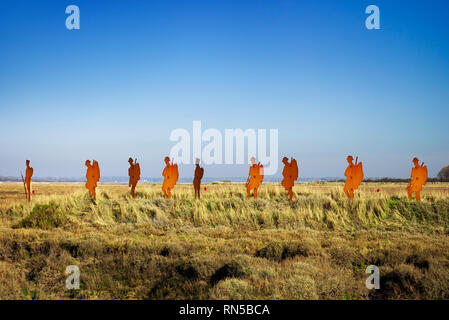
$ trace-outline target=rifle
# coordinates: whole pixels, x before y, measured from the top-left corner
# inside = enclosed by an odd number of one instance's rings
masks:
[[[358,155],[356,158],[355,164],[357,165],[358,159]]]
[[[28,200],[28,195],[26,187],[24,178],[22,172],[20,172],[21,174],[22,181],[24,186],[25,196],[26,196],[26,200]]]

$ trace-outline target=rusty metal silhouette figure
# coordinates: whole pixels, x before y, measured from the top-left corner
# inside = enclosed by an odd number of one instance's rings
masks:
[[[86,182],[85,186],[89,191],[94,200],[96,200],[96,190],[97,184],[100,179],[100,170],[99,165],[97,161],[93,160],[93,166],[90,161],[91,160],[87,160],[86,159],[85,164],[87,168],[86,175],[87,182]]]
[[[358,163],[357,164],[358,157],[356,158],[356,162],[354,165],[353,161],[353,157],[348,155],[347,160],[349,164],[345,171],[346,182],[344,187],[344,191],[347,196],[350,200],[354,198],[354,192],[359,186],[363,180],[363,167],[362,162]]]
[[[128,168],[129,182],[129,187],[131,187],[131,194],[133,199],[135,199],[135,192],[136,186],[138,182],[140,179],[140,165],[137,161],[137,159],[136,158],[134,162],[131,156],[128,161],[130,165],[129,170]]]
[[[426,165],[425,167],[423,162],[420,166],[419,163],[419,159],[415,157],[413,160],[412,160],[415,166],[412,168],[410,181],[407,187],[408,196],[410,201],[412,200],[413,193],[415,193],[416,197],[416,201],[420,201],[421,200],[420,195],[420,193],[424,185],[426,184],[428,176],[427,166]]]
[[[30,160],[26,160],[26,166],[25,177],[24,179],[22,175],[23,184],[24,182],[26,200],[29,202],[31,201],[31,192],[32,194],[31,186],[32,178],[34,171],[32,167],[30,167]]]
[[[200,161],[201,160],[197,158],[196,161],[196,165],[194,174],[194,178],[193,183],[195,194],[195,198],[200,199],[200,194],[201,180],[204,174],[204,168],[200,167],[199,163]]]
[[[286,190],[289,196],[290,203],[291,201],[292,203],[293,193],[292,189],[294,185],[294,181],[298,179],[298,170],[297,161],[293,158],[292,157],[290,162],[288,162],[288,157],[285,157],[281,160],[284,164],[284,168],[282,173],[283,177],[281,184]]]
[[[174,187],[176,184],[179,177],[178,168],[177,164],[170,163],[170,161],[169,157],[165,157],[164,161],[165,161],[166,165],[164,169],[162,174],[164,178],[164,180],[162,186],[162,190],[166,198],[169,199],[171,198],[171,191]]]
[[[249,199],[251,194],[251,190],[254,190],[254,198],[257,199],[257,192],[259,187],[263,180],[264,174],[264,170],[263,166],[260,162],[256,165],[256,159],[257,158],[253,157],[249,160],[251,160],[252,165],[249,170],[249,175],[245,187],[246,185],[247,193],[247,198]]]

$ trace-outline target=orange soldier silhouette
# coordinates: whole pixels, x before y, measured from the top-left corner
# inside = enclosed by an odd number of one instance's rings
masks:
[[[254,190],[254,198],[257,199],[257,191],[260,184],[262,183],[264,175],[264,171],[263,167],[260,163],[256,164],[256,159],[257,158],[253,157],[249,160],[251,160],[252,166],[250,166],[248,179],[246,184],[247,194],[248,199],[250,198],[251,190]]]
[[[356,158],[356,162],[354,165],[353,161],[353,157],[348,155],[347,160],[349,164],[345,171],[346,181],[344,188],[345,193],[349,199],[353,199],[354,197],[354,191],[358,188],[361,183],[363,179],[363,167],[362,162],[358,163],[357,162],[358,157]]]
[[[162,174],[164,177],[163,185],[162,186],[162,190],[166,198],[170,199],[171,197],[171,189],[173,189],[177,182],[179,176],[177,164],[170,163],[170,161],[169,157],[165,157],[164,161],[165,161],[166,165],[164,169]]]
[[[31,200],[31,184],[33,173],[34,171],[32,167],[30,167],[30,160],[26,160],[26,169],[24,183],[26,186],[26,193],[27,201],[30,202]]]
[[[85,160],[85,164],[87,168],[86,175],[87,182],[86,182],[85,186],[90,192],[94,200],[96,199],[96,191],[97,183],[100,179],[100,170],[98,162],[94,160],[92,166],[90,160]]]
[[[420,192],[427,181],[428,174],[426,165],[425,167],[423,162],[420,166],[419,163],[419,159],[415,157],[413,160],[415,167],[412,168],[411,174],[411,178],[407,187],[408,195],[410,202],[412,199],[413,193],[415,192],[417,201],[420,201]]]
[[[298,178],[298,170],[297,161],[293,158],[291,158],[291,162],[289,164],[287,156],[286,158],[285,156],[282,160],[284,164],[284,168],[282,174],[284,178],[281,183],[281,185],[285,188],[288,193],[290,201],[291,203],[292,201],[293,194],[292,189],[294,185],[294,181]]]
[[[129,170],[128,168],[129,182],[129,187],[131,187],[131,193],[134,200],[135,198],[135,189],[137,184],[140,179],[140,165],[137,161],[137,158],[134,162],[131,156],[128,161],[130,165]]]
[[[194,178],[193,182],[195,193],[195,198],[201,199],[200,198],[200,190],[201,180],[204,174],[204,168],[200,167],[199,165],[200,159],[197,158],[196,161],[196,165],[194,174]]]

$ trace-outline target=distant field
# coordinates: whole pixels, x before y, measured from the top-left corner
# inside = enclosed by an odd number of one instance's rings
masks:
[[[128,186],[100,183],[96,204],[90,199],[82,183],[33,183],[35,195],[31,204],[25,203],[22,183],[0,183],[0,298],[5,299],[418,299],[449,299],[449,183],[428,183],[424,188],[421,203],[408,202],[404,183],[363,183],[352,201],[347,200],[342,191],[343,183],[300,183],[295,186],[293,204],[288,202],[284,189],[277,183],[265,183],[259,190],[259,200],[247,200],[244,185],[240,183],[204,184],[201,201],[194,200],[192,184],[177,184],[172,200],[162,199],[161,184],[138,184],[136,201],[130,198]],[[65,267],[76,264],[81,270],[81,289],[74,291],[65,289]],[[371,264],[377,265],[381,272],[381,289],[369,291],[365,286],[365,267]]]

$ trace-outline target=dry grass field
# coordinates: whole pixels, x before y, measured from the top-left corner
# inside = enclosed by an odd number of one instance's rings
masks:
[[[24,203],[23,185],[19,183],[0,183],[0,299],[449,299],[449,183],[428,183],[422,191],[422,203],[408,202],[404,183],[363,183],[352,202],[345,198],[341,183],[302,183],[295,186],[294,202],[289,204],[284,190],[279,184],[265,183],[259,190],[259,200],[247,200],[243,184],[203,184],[206,188],[200,201],[193,199],[192,185],[179,184],[175,187],[172,200],[163,199],[159,184],[138,184],[136,200],[130,199],[128,186],[100,184],[97,190],[98,198],[96,202],[90,199],[82,183],[33,183],[35,194],[31,204]],[[68,290],[65,286],[65,270],[68,265],[78,265],[81,275],[81,290]],[[378,290],[367,290],[365,268],[372,263],[380,268],[382,287]]]

